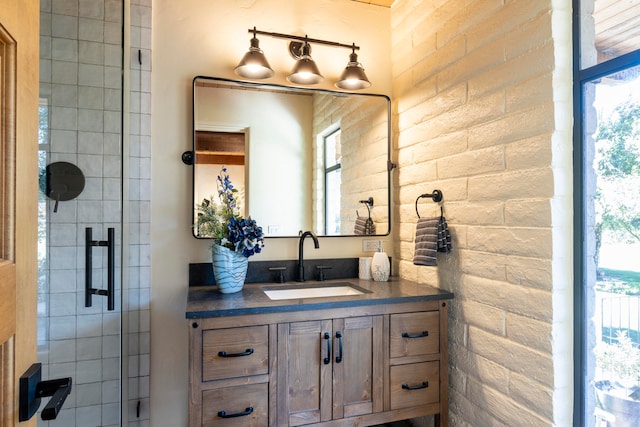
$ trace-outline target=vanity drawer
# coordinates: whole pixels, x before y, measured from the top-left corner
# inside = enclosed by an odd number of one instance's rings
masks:
[[[439,402],[440,387],[439,380],[439,361],[426,362],[392,366],[390,369],[391,401],[391,410],[422,405]]]
[[[255,375],[268,373],[268,327],[265,325],[246,327],[210,330],[203,331],[202,342],[202,380],[206,381]]]
[[[202,426],[247,427],[259,427],[268,425],[268,383],[262,383],[202,391]]]
[[[390,358],[425,355],[438,353],[440,350],[439,346],[440,336],[439,315],[439,311],[428,311],[424,312],[404,313],[391,315],[390,319]]]

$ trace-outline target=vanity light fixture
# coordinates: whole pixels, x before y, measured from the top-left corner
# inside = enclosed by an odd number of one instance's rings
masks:
[[[321,74],[315,62],[310,55],[311,47],[306,39],[302,47],[302,54],[295,64],[291,73],[287,76],[287,80],[295,84],[308,85],[320,83],[324,78]]]
[[[355,90],[367,88],[372,86],[365,73],[361,63],[358,62],[356,53],[355,52],[355,44],[353,44],[349,62],[341,75],[340,80],[335,83],[336,87],[343,89]]]
[[[263,52],[259,47],[259,41],[256,36],[256,30],[254,26],[253,32],[253,36],[249,50],[244,56],[234,71],[237,75],[248,78],[261,79],[268,78],[274,75],[274,71],[270,66]]]
[[[350,59],[340,78],[335,84],[339,89],[356,90],[367,88],[371,86],[362,66],[358,61],[355,51],[361,48],[354,43],[350,45],[324,40],[308,38],[308,36],[298,36],[280,33],[268,32],[258,30],[255,28],[247,30],[253,34],[250,48],[235,69],[235,73],[242,77],[253,79],[263,79],[272,77],[274,73],[259,46],[257,34],[290,40],[289,51],[292,55],[297,60],[290,74],[285,78],[292,83],[303,85],[313,85],[325,80],[311,56],[311,43],[351,49]]]

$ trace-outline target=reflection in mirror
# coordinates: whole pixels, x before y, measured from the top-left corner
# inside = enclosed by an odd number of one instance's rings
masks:
[[[311,230],[320,236],[387,235],[390,231],[390,173],[388,169],[390,138],[390,101],[385,95],[359,94],[241,82],[207,77],[196,77],[193,82],[194,176],[193,190],[194,224],[197,217],[196,204],[216,194],[216,178],[222,166],[226,166],[233,184],[240,189],[243,215],[249,215],[261,225],[267,237],[297,237],[301,231]]]

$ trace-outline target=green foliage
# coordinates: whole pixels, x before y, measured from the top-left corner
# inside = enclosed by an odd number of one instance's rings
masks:
[[[640,103],[629,101],[616,106],[609,118],[600,121],[598,131],[594,137],[596,141],[596,152],[595,165],[598,176],[596,199],[596,226],[602,232],[606,231],[618,240],[627,242],[640,241],[640,200],[638,196],[640,192]]]
[[[603,292],[631,295],[640,295],[640,272],[605,269],[603,268],[599,270],[600,275],[596,283],[596,290]]]
[[[640,171],[640,160],[639,133],[640,104],[633,102],[627,102],[616,107],[610,119],[599,124],[598,132],[595,136],[597,149],[601,156],[598,160],[597,167],[600,176],[607,177],[623,178],[632,175],[638,175]]]
[[[261,227],[250,217],[244,218],[239,214],[238,191],[232,184],[226,168],[224,166],[217,178],[218,204],[212,195],[210,199],[204,199],[201,204],[197,205],[198,215],[197,224],[199,236],[213,238],[215,245],[220,245],[241,253],[247,258],[261,251],[264,246],[264,238]]]
[[[640,384],[640,350],[634,346],[632,340],[627,336],[626,331],[618,331],[617,336],[618,343],[614,344],[609,344],[601,342],[597,345],[594,351],[598,367],[613,376],[610,379],[635,384]]]
[[[198,212],[197,228],[198,226],[198,236],[212,238],[218,243],[226,236],[227,223],[229,219],[229,215],[224,213],[224,208],[214,203],[214,198],[212,195],[210,199],[203,199],[201,204],[197,205]]]

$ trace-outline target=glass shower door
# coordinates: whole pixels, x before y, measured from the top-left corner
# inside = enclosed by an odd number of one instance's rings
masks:
[[[67,427],[120,426],[122,417],[122,317],[121,302],[122,182],[123,160],[122,152],[123,94],[122,88],[123,36],[123,2],[119,0],[46,0],[41,2],[40,117],[40,168],[38,311],[38,355],[43,368],[43,378],[72,377],[72,391],[56,420],[44,421],[38,415],[38,426],[63,426]]]

